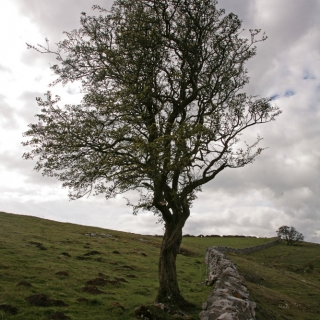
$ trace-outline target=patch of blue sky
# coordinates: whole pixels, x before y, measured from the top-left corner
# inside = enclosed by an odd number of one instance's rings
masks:
[[[277,99],[280,95],[279,94],[275,94],[271,96],[270,99],[272,101]]]
[[[307,69],[304,73],[303,79],[306,80],[310,79],[313,80],[317,78],[311,73],[310,73]]]
[[[293,90],[287,90],[284,95],[286,97],[292,96],[296,94],[295,93]]]
[[[283,97],[288,97],[292,96],[296,94],[293,90],[286,90],[284,94],[275,94],[271,95],[270,100],[272,101],[276,100],[282,96],[282,97],[285,96]],[[320,89],[320,86],[319,87]]]

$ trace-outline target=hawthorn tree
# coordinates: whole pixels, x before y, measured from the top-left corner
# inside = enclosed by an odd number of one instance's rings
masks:
[[[303,234],[297,231],[294,227],[282,226],[276,232],[278,237],[287,241],[287,245],[297,245],[299,242],[304,240],[304,238]]]
[[[156,301],[181,306],[186,303],[179,290],[176,272],[176,259],[182,239],[182,229],[190,214],[190,208],[202,186],[213,179],[226,168],[239,168],[251,163],[263,149],[257,147],[260,137],[252,144],[246,144],[245,148],[239,148],[239,137],[245,129],[274,120],[281,111],[270,105],[270,98],[260,98],[246,95],[242,90],[249,80],[244,64],[256,54],[255,42],[266,40],[264,36],[257,40],[258,30],[251,30],[248,39],[242,35],[241,21],[236,15],[217,8],[215,0],[116,0],[110,12],[94,5],[100,16],[88,16],[82,12],[80,29],[65,33],[66,39],[58,43],[55,52],[47,46],[27,46],[40,52],[56,54],[59,63],[50,67],[58,77],[53,84],[80,81],[85,94],[80,104],[59,106],[59,97],[46,92],[46,99],[36,98],[42,110],[37,116],[40,122],[30,125],[24,136],[31,138],[22,144],[32,148],[22,156],[26,159],[38,158],[35,169],[46,175],[58,178],[70,191],[70,199],[77,199],[89,194],[104,194],[107,199],[131,190],[139,190],[140,196],[138,203],[132,204],[134,213],[141,209],[154,212],[163,220],[165,229],[159,259],[159,288]]]

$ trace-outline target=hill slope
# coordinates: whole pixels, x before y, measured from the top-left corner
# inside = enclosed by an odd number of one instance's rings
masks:
[[[46,319],[134,319],[134,308],[142,304],[151,304],[156,294],[157,286],[157,271],[158,255],[161,237],[146,236],[52,221],[31,217],[0,213],[0,313],[1,319],[19,319],[23,320]],[[258,304],[258,319],[320,319],[319,309],[320,275],[320,245],[304,243],[298,247],[288,247],[284,244],[246,256],[227,255],[236,263],[246,279],[252,298]],[[184,237],[177,263],[180,287],[185,298],[198,306],[192,314],[195,320],[211,289],[203,285],[206,269],[204,262],[204,254],[208,246],[219,245],[242,248],[268,242],[270,239],[231,237]]]

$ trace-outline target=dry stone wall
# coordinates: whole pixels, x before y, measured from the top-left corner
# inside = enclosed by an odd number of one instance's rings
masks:
[[[200,320],[255,320],[255,303],[249,300],[249,293],[245,285],[244,278],[239,273],[235,265],[230,260],[226,258],[224,254],[218,251],[213,247],[207,249],[205,260],[208,268],[208,277],[207,282],[210,284],[214,284],[214,289],[202,306],[203,311],[199,314]]]
[[[199,314],[200,320],[255,320],[255,310],[256,304],[249,299],[249,294],[243,276],[241,276],[236,267],[230,260],[226,258],[224,253],[231,252],[242,254],[246,254],[271,247],[280,241],[276,240],[267,244],[243,249],[237,249],[226,247],[214,247],[208,248],[205,257],[205,261],[207,265],[208,272],[207,283],[209,285],[214,285],[214,289],[202,306],[203,311]]]
[[[264,249],[266,249],[279,243],[280,240],[278,239],[275,240],[266,244],[260,245],[255,246],[246,248],[239,249],[227,247],[219,246],[218,246],[211,247],[223,253],[227,253],[230,252],[238,254],[247,254],[258,251]]]

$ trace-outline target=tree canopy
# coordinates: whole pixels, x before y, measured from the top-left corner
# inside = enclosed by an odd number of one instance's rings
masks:
[[[287,241],[287,245],[297,245],[299,242],[304,240],[304,238],[303,234],[297,231],[294,227],[282,226],[277,231],[277,236],[281,239],[283,239]]]
[[[256,54],[256,42],[266,40],[265,35],[256,40],[260,30],[250,30],[249,37],[245,37],[241,28],[241,21],[236,15],[217,8],[215,0],[116,0],[110,12],[96,5],[93,7],[101,13],[97,16],[81,15],[81,29],[65,33],[67,38],[57,44],[57,50],[53,51],[47,46],[27,46],[43,53],[55,53],[59,63],[51,66],[57,77],[53,84],[81,81],[84,97],[81,104],[59,106],[60,98],[47,91],[46,99],[36,98],[42,108],[38,123],[31,125],[24,135],[30,139],[23,144],[33,149],[23,155],[25,159],[37,158],[36,169],[45,175],[57,177],[70,191],[71,200],[92,193],[105,195],[107,199],[131,190],[139,190],[141,200],[133,205],[135,214],[139,209],[150,210],[160,215],[165,224],[165,233],[159,261],[159,301],[177,301],[181,298],[176,279],[175,262],[181,240],[183,226],[190,214],[190,206],[203,185],[215,178],[217,174],[227,168],[238,168],[250,163],[264,150],[257,146],[261,138],[243,148],[238,147],[242,132],[255,125],[270,122],[281,112],[269,103],[271,99],[249,96],[244,93],[243,88],[249,81],[245,63]]]

